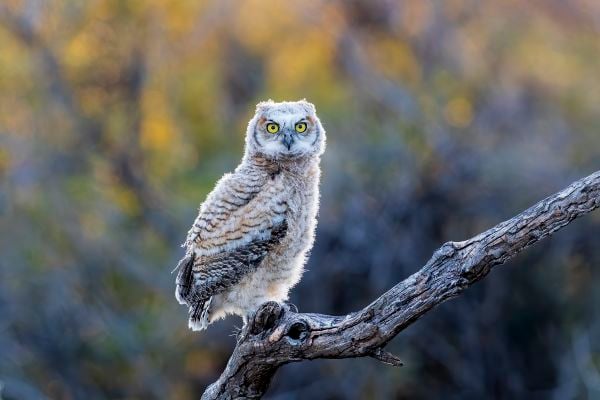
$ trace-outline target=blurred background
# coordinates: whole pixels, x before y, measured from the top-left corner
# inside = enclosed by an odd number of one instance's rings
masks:
[[[259,100],[307,99],[315,104],[329,137],[323,163],[322,203],[316,243],[303,280],[293,291],[291,300],[301,311],[340,314],[358,309],[422,266],[445,240],[463,240],[490,227],[600,167],[600,3],[593,0],[499,1],[453,0],[449,1],[333,0],[288,1],[106,0],[1,0],[0,9],[0,397],[4,399],[194,399],[219,376],[234,346],[233,331],[242,321],[232,316],[200,334],[188,331],[186,309],[175,302],[172,270],[183,253],[181,244],[201,202],[222,174],[233,169],[241,159],[245,126]],[[435,309],[396,338],[388,348],[404,359],[405,368],[393,368],[370,359],[312,361],[285,366],[277,373],[267,399],[480,399],[484,398],[599,399],[600,390],[600,212],[580,219],[500,268],[462,296]]]

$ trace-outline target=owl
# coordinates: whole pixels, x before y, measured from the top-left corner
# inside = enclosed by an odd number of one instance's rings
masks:
[[[286,301],[291,288],[298,283],[302,276],[307,255],[313,245],[319,201],[320,158],[325,148],[325,131],[316,113],[314,105],[304,100],[278,103],[270,101],[258,103],[254,117],[248,123],[245,141],[245,151],[241,162],[233,172],[224,175],[200,207],[198,216],[189,232],[184,245],[187,249],[186,256],[178,263],[175,294],[178,302],[189,307],[189,327],[193,330],[203,330],[211,323],[230,314],[240,315],[246,323],[246,317],[266,301]]]

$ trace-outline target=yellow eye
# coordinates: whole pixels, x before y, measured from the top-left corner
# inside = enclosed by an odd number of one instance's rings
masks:
[[[302,133],[306,131],[307,128],[307,124],[303,122],[302,122],[295,124],[295,129],[298,133]]]
[[[268,123],[266,126],[267,131],[272,134],[276,134],[279,130],[279,125],[275,123]]]

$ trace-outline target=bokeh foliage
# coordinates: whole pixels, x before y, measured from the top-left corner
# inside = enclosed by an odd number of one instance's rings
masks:
[[[303,311],[345,313],[362,306],[425,263],[432,251],[444,241],[468,238],[600,166],[600,3],[589,0],[531,2],[476,0],[428,1],[302,1],[90,0],[4,0],[0,5],[0,376],[0,397],[7,399],[196,398],[223,368],[235,340],[229,335],[240,322],[231,318],[198,335],[187,330],[185,309],[175,304],[172,269],[184,251],[179,247],[201,201],[221,174],[234,168],[242,154],[244,129],[257,101],[306,98],[315,103],[328,133],[321,212],[316,244],[303,281],[293,292],[292,300]],[[397,370],[369,360],[321,361],[287,366],[279,373],[269,396],[274,399],[482,398],[600,398],[600,219],[597,213],[579,221],[498,271],[464,296],[441,307],[401,335],[390,347],[404,358],[407,367]]]

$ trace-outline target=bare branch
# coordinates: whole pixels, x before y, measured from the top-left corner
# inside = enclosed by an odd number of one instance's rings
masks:
[[[574,219],[600,207],[600,170],[591,175],[575,182],[563,190],[541,201],[520,214],[466,241],[445,243],[432,257],[422,269],[398,284],[360,311],[341,316],[297,313],[288,306],[272,302],[263,304],[242,330],[236,347],[221,377],[206,390],[202,399],[235,399],[240,398],[259,399],[265,393],[276,370],[282,365],[293,362],[323,358],[373,357],[393,365],[401,365],[400,360],[382,349],[389,341],[435,306],[461,293],[467,288],[487,275],[493,267],[505,262],[526,248],[570,223]]]

